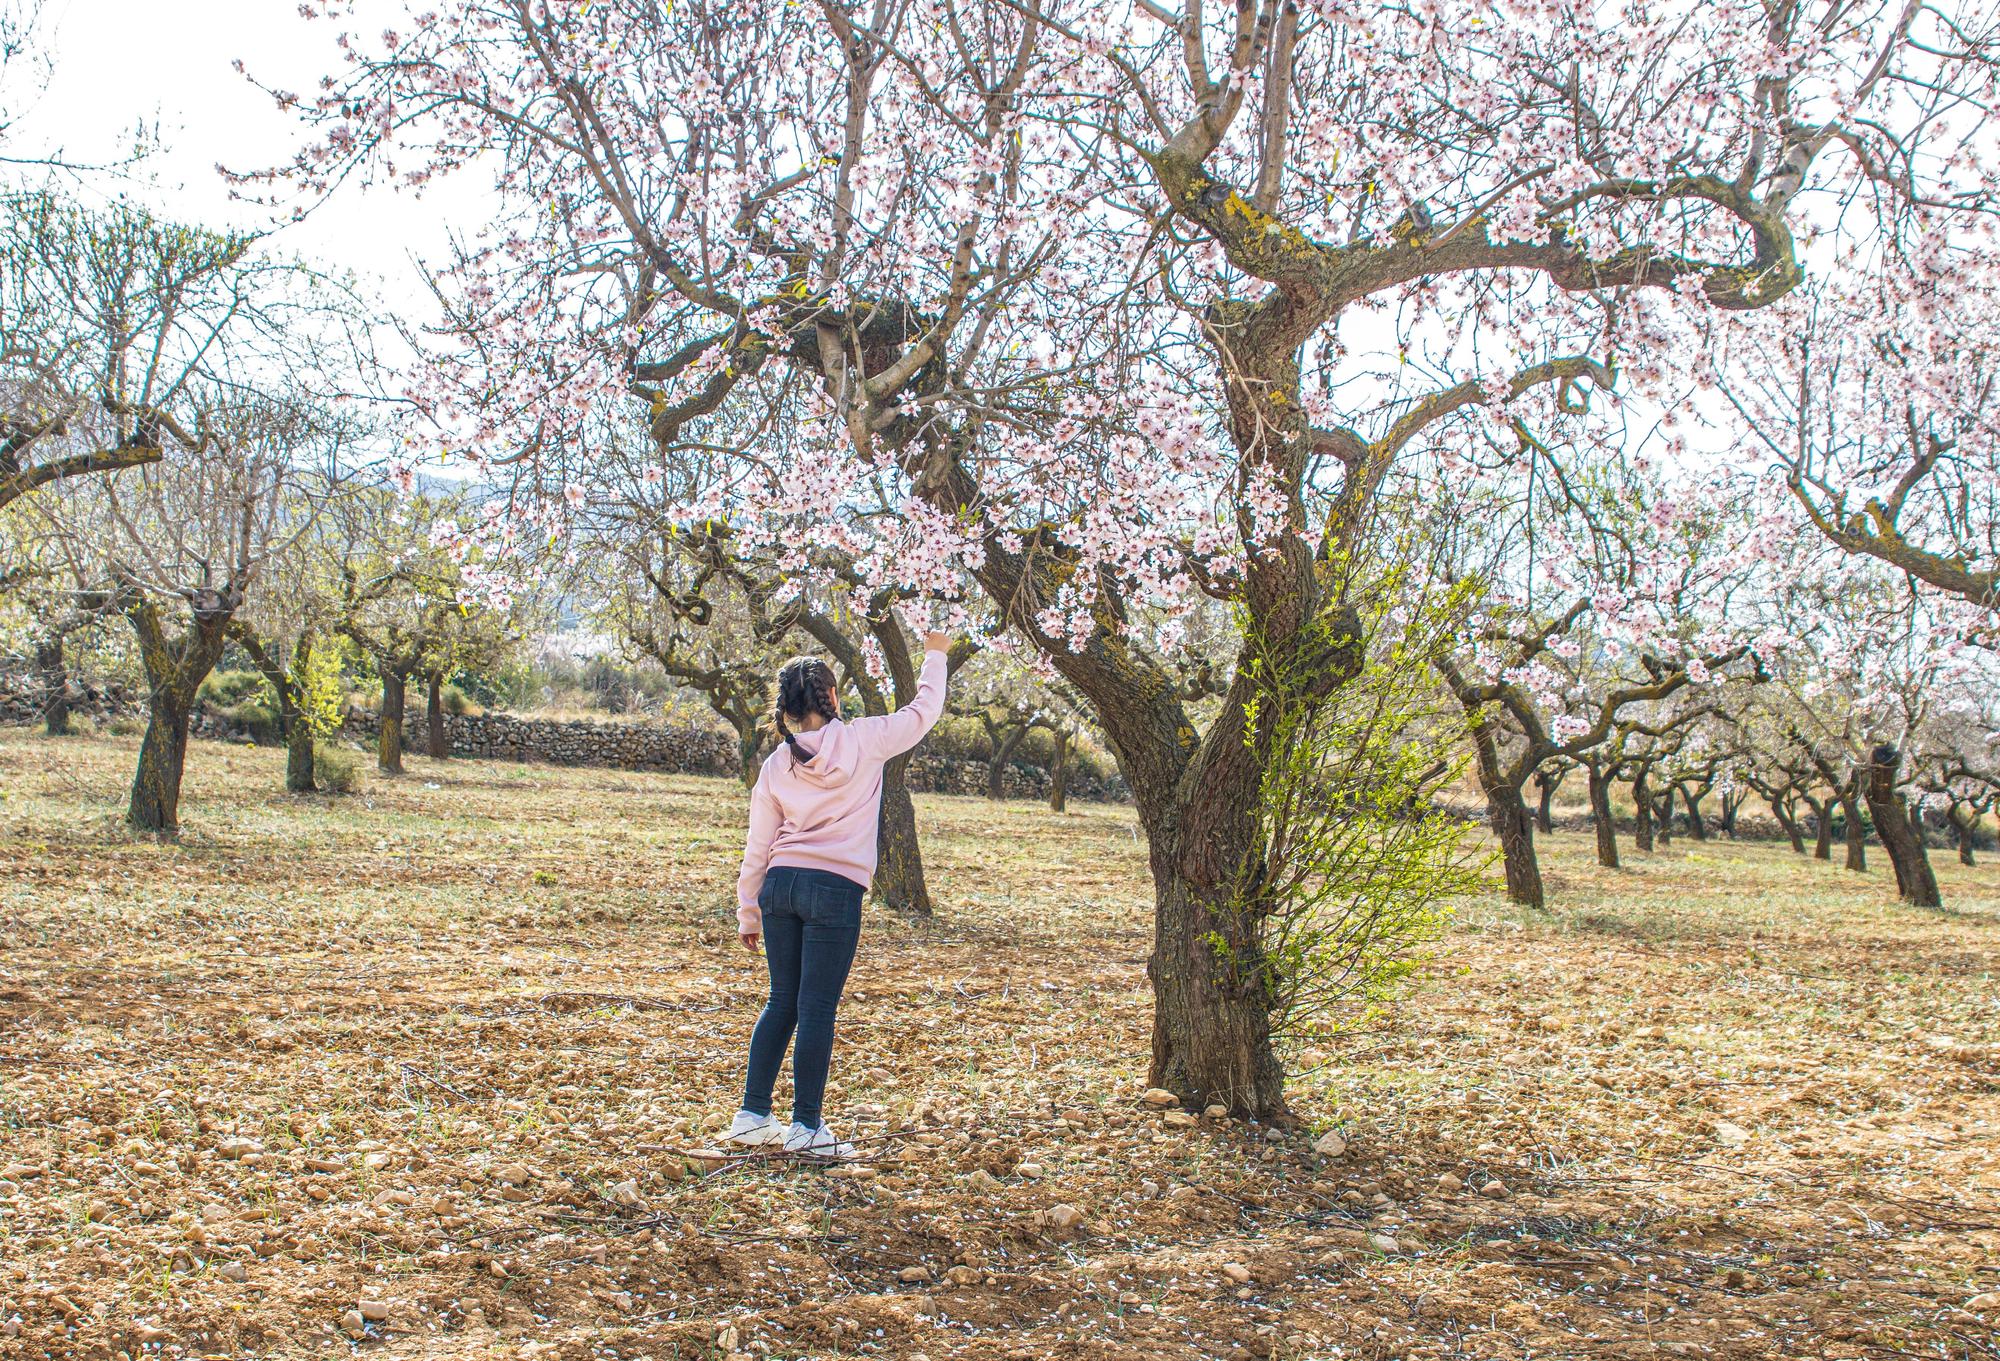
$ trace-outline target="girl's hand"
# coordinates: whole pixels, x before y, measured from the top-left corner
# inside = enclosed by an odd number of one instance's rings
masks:
[[[948,634],[937,630],[930,630],[925,633],[925,651],[949,652],[952,640]]]
[[[761,932],[739,932],[739,937],[744,949],[748,951],[755,952],[760,949],[761,939]]]

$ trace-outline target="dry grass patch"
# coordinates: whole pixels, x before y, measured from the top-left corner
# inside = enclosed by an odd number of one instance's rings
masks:
[[[1206,1119],[1175,1129],[1142,1102],[1151,906],[1143,846],[1127,810],[918,798],[941,917],[922,927],[871,914],[844,1017],[831,1110],[869,1154],[854,1176],[768,1163],[705,1174],[685,1156],[732,1107],[763,978],[729,918],[744,794],[731,781],[425,760],[349,799],[285,798],[278,753],[197,743],[178,846],[134,841],[117,824],[135,743],[127,737],[56,741],[0,730],[0,1166],[0,1357],[419,1357],[1063,1357],[1990,1356],[1999,1315],[1967,1307],[2000,1287],[1999,871],[1939,863],[1951,913],[1917,913],[1892,902],[1886,862],[1864,879],[1769,846],[1682,842],[1619,873],[1595,869],[1584,837],[1552,839],[1552,913],[1472,902],[1416,989],[1392,1014],[1299,1061],[1298,1127],[1271,1132]],[[1322,1158],[1313,1141],[1337,1126],[1348,1150]]]

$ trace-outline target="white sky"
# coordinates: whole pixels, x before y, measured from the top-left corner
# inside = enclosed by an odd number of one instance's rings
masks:
[[[6,103],[15,115],[6,150],[15,157],[60,153],[76,163],[118,160],[141,123],[158,128],[159,150],[127,177],[94,174],[85,180],[85,195],[131,198],[178,219],[204,225],[262,229],[275,225],[269,210],[235,200],[215,166],[247,171],[283,164],[308,134],[304,126],[232,68],[237,58],[266,85],[310,95],[321,76],[342,70],[333,23],[301,18],[297,0],[44,0],[41,41],[53,58],[53,71],[38,95],[29,70],[9,71]],[[272,240],[273,248],[380,281],[384,298],[421,316],[429,308],[411,254],[441,258],[448,226],[476,230],[493,210],[477,175],[459,175],[427,190],[423,197],[346,185],[304,223],[283,225]]]

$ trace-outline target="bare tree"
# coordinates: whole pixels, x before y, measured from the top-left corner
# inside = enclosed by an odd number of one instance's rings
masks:
[[[170,443],[189,450],[198,442],[188,418],[191,390],[214,372],[218,349],[241,343],[246,331],[281,328],[285,311],[267,277],[282,267],[255,254],[253,238],[183,227],[123,203],[96,213],[43,192],[0,201],[0,506],[57,480],[157,463]]]
[[[189,451],[40,500],[32,507],[60,551],[79,607],[125,619],[134,633],[148,686],[148,716],[127,817],[140,832],[176,835],[190,721],[200,685],[222,656],[235,618],[250,601],[265,569],[303,537],[329,488],[328,459],[314,465],[326,437],[309,405],[247,394],[200,391]]]

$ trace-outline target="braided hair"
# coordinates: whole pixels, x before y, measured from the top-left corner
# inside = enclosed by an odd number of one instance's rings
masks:
[[[787,724],[787,717],[802,720],[811,713],[830,721],[838,717],[834,701],[835,677],[831,667],[821,658],[800,656],[788,661],[779,671],[774,716],[775,732],[790,748],[794,762],[810,761],[813,757],[798,746],[795,735]]]

